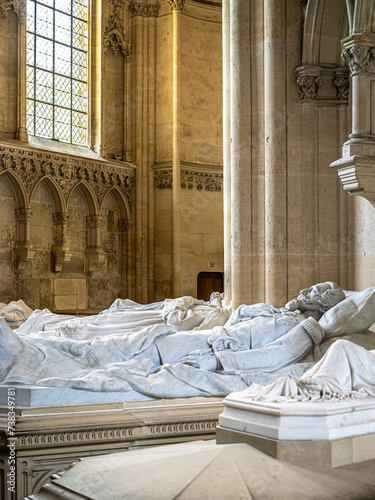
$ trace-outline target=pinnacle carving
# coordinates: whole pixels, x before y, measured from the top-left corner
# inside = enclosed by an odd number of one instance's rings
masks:
[[[0,6],[2,9],[2,17],[6,17],[7,16],[12,7],[14,11],[18,16],[19,22],[23,25],[26,19],[26,1],[24,0],[0,0]]]
[[[296,82],[299,87],[299,92],[301,100],[310,99],[316,99],[318,95],[318,89],[322,82],[322,77],[314,75],[316,76],[299,75]]]
[[[169,3],[172,11],[175,10],[182,10],[184,6],[185,2],[185,0],[169,0]]]
[[[134,16],[153,17],[157,17],[159,13],[160,4],[157,2],[154,4],[150,4],[139,2],[133,2],[130,4],[130,8]]]
[[[105,54],[109,48],[111,49],[114,57],[119,53],[123,54],[126,62],[130,61],[130,56],[132,52],[132,47],[130,42],[126,38],[119,20],[119,15],[117,3],[114,7],[114,12],[110,17],[107,25],[104,31],[103,43],[104,49]]]
[[[371,67],[370,62],[375,56],[375,47],[370,47],[366,45],[359,43],[355,43],[349,47],[348,47],[343,50],[342,55],[343,59],[348,62],[349,68],[351,73],[355,73],[360,71],[369,72]]]

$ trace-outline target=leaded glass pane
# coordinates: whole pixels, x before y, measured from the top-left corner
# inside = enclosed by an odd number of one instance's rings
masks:
[[[62,11],[63,12],[67,14],[71,14],[71,0],[58,0],[58,2],[56,2],[56,7],[55,5],[56,10]]]
[[[31,134],[55,138],[60,140],[82,144],[86,144],[87,110],[87,47],[88,41],[87,18],[87,8],[88,0],[27,0],[27,124],[28,129]]]

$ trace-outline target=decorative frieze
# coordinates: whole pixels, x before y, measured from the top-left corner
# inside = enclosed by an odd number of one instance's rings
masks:
[[[130,9],[132,13],[134,16],[151,17],[157,17],[159,13],[160,5],[158,2],[151,4],[140,2],[132,2],[130,5]]]
[[[214,170],[212,168],[208,167],[192,165],[191,168],[185,168],[184,164],[181,167],[181,189],[193,189],[194,185],[198,191],[214,191],[219,192],[222,190],[223,180],[222,168],[218,168]],[[168,166],[166,167],[155,167],[154,172],[155,184],[158,189],[171,189],[173,186],[173,177],[172,166]]]
[[[175,10],[182,10],[185,4],[185,0],[169,0],[169,4],[170,6],[172,11]]]
[[[41,152],[37,150],[33,151],[0,146],[0,171],[9,170],[16,176],[30,198],[34,185],[42,178],[47,175],[51,177],[59,188],[63,198],[67,201],[72,189],[80,182],[84,180],[99,203],[105,193],[114,186],[118,187],[129,200],[134,178],[134,167],[113,165],[103,162],[87,159],[77,158]]]
[[[19,21],[22,25],[25,22],[26,18],[26,0],[0,0],[0,7],[2,10],[2,17],[6,17],[11,9],[15,10],[14,11],[18,16]]]

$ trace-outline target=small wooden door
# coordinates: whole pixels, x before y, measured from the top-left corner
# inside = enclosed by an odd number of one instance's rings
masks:
[[[197,283],[197,298],[203,300],[208,301],[212,292],[223,292],[223,274],[220,272],[202,272],[198,274]]]

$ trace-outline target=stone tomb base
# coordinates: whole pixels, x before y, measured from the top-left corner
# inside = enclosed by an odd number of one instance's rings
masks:
[[[222,444],[243,442],[250,445],[273,457],[287,462],[311,464],[321,466],[335,467],[368,460],[375,458],[375,398],[366,398],[362,400],[346,400],[337,402],[277,403],[254,401],[247,399],[240,393],[234,393],[225,398],[224,403],[225,408],[219,419],[219,425],[217,429],[217,443]]]

